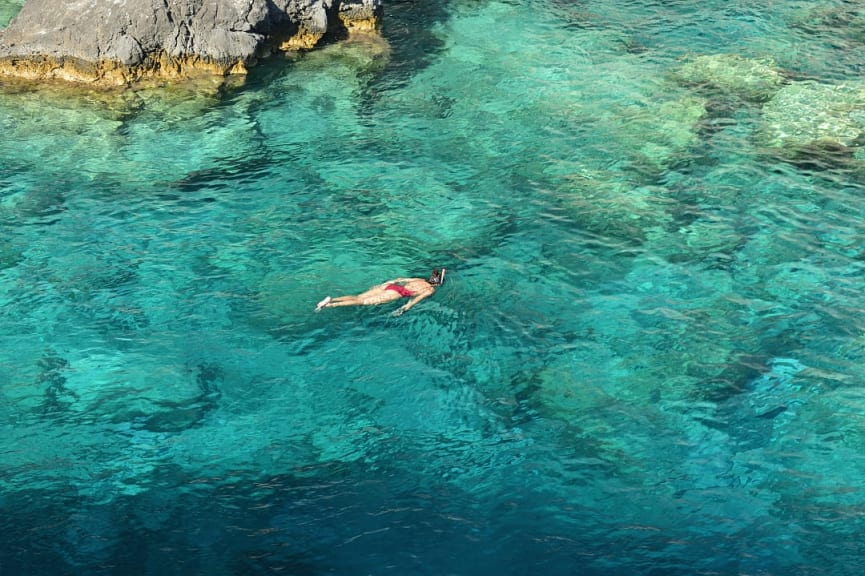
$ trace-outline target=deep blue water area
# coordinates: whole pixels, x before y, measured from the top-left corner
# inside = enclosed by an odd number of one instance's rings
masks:
[[[859,575],[865,568],[865,217],[865,7],[839,0],[719,1],[387,0],[381,38],[354,38],[256,67],[245,81],[215,91],[185,84],[112,95],[4,87],[0,100],[0,574],[7,575],[602,575]],[[313,310],[321,297],[356,293],[390,278],[427,275],[436,265],[448,267],[445,286],[402,316],[391,315],[398,305]],[[21,2],[0,2],[0,25],[11,19]]]

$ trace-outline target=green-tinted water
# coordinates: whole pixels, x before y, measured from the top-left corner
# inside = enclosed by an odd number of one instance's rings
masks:
[[[49,91],[0,95],[0,431],[1,572],[13,574],[668,574],[857,574],[862,570],[865,322],[862,311],[865,85],[859,80],[865,55],[865,12],[849,2],[466,2],[388,2],[382,42],[349,42],[256,69],[246,85],[206,97],[181,88],[75,100]],[[426,275],[433,266],[448,266],[448,283],[401,318],[390,307],[312,311],[322,296],[355,293],[394,276]],[[0,4],[0,22],[16,10],[13,2]]]

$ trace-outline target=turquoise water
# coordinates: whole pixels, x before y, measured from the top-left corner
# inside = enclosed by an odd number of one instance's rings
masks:
[[[865,564],[865,365],[863,171],[865,11],[848,2],[455,1],[386,3],[384,42],[349,42],[257,68],[246,83],[207,96],[184,87],[126,93],[122,99],[19,91],[0,95],[0,431],[0,574],[414,574],[445,575],[606,574],[860,574]],[[448,283],[401,318],[392,307],[311,311],[322,296],[353,293],[394,276],[427,275],[432,266],[448,267]],[[0,23],[11,17],[20,2],[0,2]]]

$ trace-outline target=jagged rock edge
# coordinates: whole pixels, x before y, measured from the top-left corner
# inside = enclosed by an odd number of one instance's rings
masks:
[[[377,32],[380,26],[382,13],[380,0],[337,1],[325,6],[326,21],[312,31],[301,21],[294,21],[288,15],[266,34],[249,31],[213,29],[211,33],[237,34],[254,42],[247,54],[222,58],[193,54],[172,55],[171,52],[183,52],[169,49],[147,50],[136,36],[127,34],[125,27],[113,34],[110,41],[116,42],[127,38],[128,49],[116,51],[127,57],[105,58],[92,61],[68,55],[38,54],[23,54],[0,55],[0,80],[21,80],[31,82],[58,81],[87,84],[102,87],[112,87],[214,76],[244,75],[259,60],[277,52],[292,52],[312,49],[327,35]],[[357,18],[356,14],[363,14],[358,5],[370,5],[373,11],[365,17]],[[8,52],[9,46],[4,45],[0,35],[0,52]],[[253,10],[250,1],[246,16]],[[183,22],[182,18],[176,30],[177,35]],[[175,34],[175,49],[180,38]],[[167,14],[169,20],[174,20],[169,10]],[[186,44],[193,44],[187,35]]]

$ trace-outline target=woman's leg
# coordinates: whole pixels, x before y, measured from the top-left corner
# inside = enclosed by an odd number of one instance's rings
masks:
[[[386,290],[380,287],[376,287],[358,295],[332,297],[327,297],[318,304],[316,310],[326,307],[352,306],[365,305],[377,305],[393,301],[401,298],[400,294],[391,290]]]
[[[358,296],[339,296],[331,299],[324,307],[351,306],[362,305],[363,303]]]

